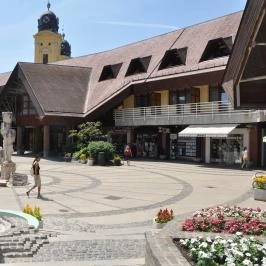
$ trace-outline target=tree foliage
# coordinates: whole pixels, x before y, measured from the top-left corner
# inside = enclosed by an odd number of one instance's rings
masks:
[[[97,121],[98,122],[88,122],[78,125],[78,129],[70,130],[68,136],[68,137],[72,138],[76,149],[80,149],[84,148],[90,143],[88,142],[101,140],[105,138],[104,134],[103,134],[101,122]]]

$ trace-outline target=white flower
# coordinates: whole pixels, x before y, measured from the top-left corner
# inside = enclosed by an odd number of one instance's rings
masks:
[[[209,247],[208,246],[207,242],[203,242],[198,246],[200,247],[205,248]]]
[[[243,265],[252,266],[253,264],[250,260],[246,259],[243,261]]]
[[[197,239],[193,238],[192,238],[190,242],[192,243],[190,244],[195,244],[193,243],[197,242]]]
[[[212,241],[208,236],[206,239],[207,242],[212,243]]]
[[[237,237],[238,236],[242,236],[244,234],[241,232],[236,232]]]

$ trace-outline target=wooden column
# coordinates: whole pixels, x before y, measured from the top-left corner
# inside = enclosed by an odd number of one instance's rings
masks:
[[[16,143],[16,147],[17,153],[18,155],[22,155],[24,152],[22,142],[23,132],[23,128],[21,126],[17,126],[16,139],[17,137]]]
[[[44,158],[47,158],[49,156],[50,150],[50,127],[49,125],[45,125],[44,127],[43,134],[43,154]]]

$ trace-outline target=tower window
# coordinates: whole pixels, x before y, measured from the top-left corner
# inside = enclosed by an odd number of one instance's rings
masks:
[[[40,46],[43,46],[43,43],[40,43]]]
[[[49,41],[48,45],[51,46],[51,43]]]
[[[226,38],[220,38],[214,39],[209,41],[203,53],[199,62],[201,62],[209,60],[230,55],[232,48],[232,37],[228,37]]]
[[[165,69],[172,67],[183,65],[185,65],[186,61],[187,49],[187,47],[184,48],[167,50],[164,55],[162,59],[161,63],[158,69],[160,70]]]
[[[48,54],[43,54],[43,64],[47,64],[48,62]]]
[[[109,80],[107,79],[112,79],[116,78],[119,72],[122,65],[122,63],[118,63],[120,64],[110,65],[108,65],[104,66],[100,77],[99,80],[100,81]]]
[[[136,58],[132,59],[130,63],[127,71],[125,76],[135,75],[136,74],[148,72],[147,71],[151,58],[151,56],[147,56],[147,57],[140,58]]]

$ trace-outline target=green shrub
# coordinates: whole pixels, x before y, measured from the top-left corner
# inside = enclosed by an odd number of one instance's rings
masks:
[[[86,160],[87,156],[85,153],[82,153],[79,157],[80,160]]]
[[[88,152],[93,158],[97,158],[99,152],[104,152],[105,154],[106,160],[112,160],[115,149],[113,145],[111,143],[103,141],[91,141],[87,147]]]
[[[82,153],[82,151],[76,151],[73,155],[73,156],[75,159],[79,159],[79,158]]]

